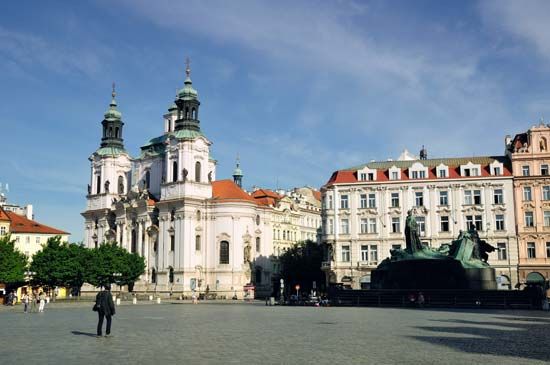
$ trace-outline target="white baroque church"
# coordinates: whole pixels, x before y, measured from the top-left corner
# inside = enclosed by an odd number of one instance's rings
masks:
[[[190,78],[190,70],[188,65],[184,85],[164,116],[164,133],[143,145],[139,157],[131,157],[124,148],[122,115],[117,109],[114,88],[110,105],[102,122],[101,146],[90,156],[91,170],[86,209],[82,214],[85,219],[85,246],[92,248],[106,242],[116,242],[124,248],[145,257],[146,271],[134,288],[136,292],[174,293],[189,296],[193,290],[215,294],[218,298],[245,297],[250,294],[249,288],[254,285],[257,296],[270,295],[272,288],[272,266],[270,258],[273,250],[270,207],[260,204],[241,188],[242,172],[237,164],[232,180],[216,180],[216,162],[210,154],[211,141],[201,132],[199,118],[200,101]]]

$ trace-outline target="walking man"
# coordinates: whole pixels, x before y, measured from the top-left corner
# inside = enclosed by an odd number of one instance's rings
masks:
[[[97,308],[98,316],[97,337],[102,337],[102,332],[103,320],[106,319],[106,332],[105,330],[106,337],[110,336],[111,328],[111,324],[112,316],[115,315],[115,307],[112,296],[110,291],[111,287],[110,284],[107,284],[102,291],[97,294],[95,307]]]
[[[45,303],[45,295],[43,291],[41,291],[38,297],[39,307],[38,312],[42,313],[44,311]]]
[[[22,299],[24,306],[24,313],[27,313],[28,311],[29,297],[27,293],[25,293],[22,295]]]

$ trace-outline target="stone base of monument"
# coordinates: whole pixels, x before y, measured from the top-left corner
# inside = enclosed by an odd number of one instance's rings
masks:
[[[493,290],[497,287],[495,274],[495,270],[489,267],[481,268],[464,268],[461,262],[453,259],[443,260],[419,259],[413,259],[409,260],[402,260],[388,263],[372,272],[371,289],[415,289],[419,290],[436,289],[462,289],[485,290]]]

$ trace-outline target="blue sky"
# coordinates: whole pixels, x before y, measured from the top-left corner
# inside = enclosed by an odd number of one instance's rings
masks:
[[[2,1],[0,8],[0,134],[2,142],[0,182],[10,184],[9,201],[20,204],[33,203],[37,220],[70,231],[75,242],[82,239],[82,217],[89,174],[88,156],[100,145],[100,122],[110,100],[111,82],[117,83],[117,99],[125,124],[124,138],[127,149],[135,156],[142,143],[163,132],[162,116],[183,84],[186,55],[192,59],[192,78],[201,100],[201,127],[213,143],[213,154],[218,161],[218,178],[230,178],[237,152],[241,157],[245,187],[256,185],[267,187],[321,186],[334,170],[377,159],[395,158],[405,147],[416,153],[424,143],[431,157],[503,154],[504,135],[524,131],[543,117],[550,118],[550,33],[546,28],[550,13],[550,2],[494,0],[476,1],[170,1],[166,0],[78,1],[23,1]]]

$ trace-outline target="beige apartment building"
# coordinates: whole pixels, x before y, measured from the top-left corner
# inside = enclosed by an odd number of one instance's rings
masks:
[[[550,279],[550,153],[549,149],[550,135],[550,126],[541,122],[538,126],[534,126],[524,133],[517,134],[513,139],[509,136],[506,137],[506,145],[507,153],[511,160],[514,178],[514,194],[516,223],[519,247],[518,261],[519,277],[520,283],[546,280]]]

